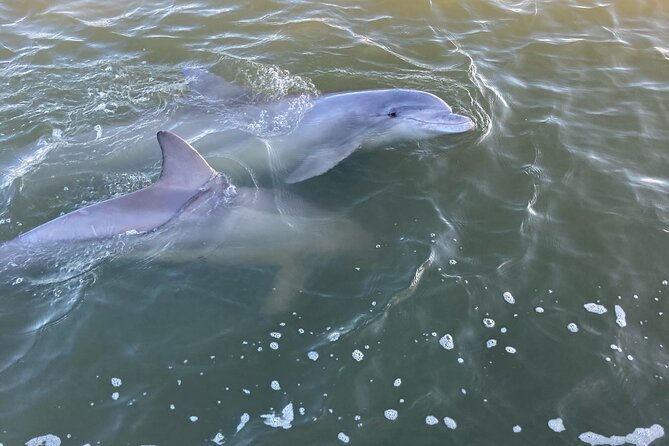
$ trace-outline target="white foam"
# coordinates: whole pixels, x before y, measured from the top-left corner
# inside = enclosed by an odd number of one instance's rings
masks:
[[[457,428],[457,424],[455,420],[449,417],[444,417],[443,420],[444,424],[450,429],[455,429]]]
[[[514,347],[510,346],[506,346],[505,349],[506,352],[511,354],[515,354],[517,351]]]
[[[272,380],[270,386],[273,390],[280,390],[281,388],[279,382],[276,380]]]
[[[393,383],[394,387],[398,387],[400,386],[402,382],[401,378],[396,378]]]
[[[240,422],[237,427],[236,431],[237,433],[242,429],[243,429],[250,419],[250,415],[247,413],[243,413],[240,418]]]
[[[307,353],[307,356],[310,360],[315,361],[319,358],[319,356],[318,352],[314,351],[311,351]]]
[[[393,409],[388,409],[384,411],[384,415],[387,419],[392,421],[397,419],[398,415],[398,414],[397,410]]]
[[[122,381],[121,379],[116,377],[112,377],[111,380],[111,385],[114,387],[119,387],[122,385]]]
[[[47,435],[36,437],[29,440],[25,443],[25,446],[60,446],[61,442],[60,438],[52,434],[47,434]]]
[[[577,324],[573,323],[569,323],[567,326],[567,328],[570,332],[575,333],[579,331]]]
[[[194,422],[198,421],[199,418],[196,416],[190,416],[189,419],[190,421],[194,423]]]
[[[352,352],[352,356],[355,361],[359,362],[363,360],[364,358],[364,354],[359,350],[357,349]]]
[[[272,332],[271,331],[270,336],[276,339],[280,339],[282,335],[280,334],[282,333],[276,332]]]
[[[454,348],[454,343],[453,338],[450,334],[446,334],[441,338],[440,338],[439,342],[442,347],[448,350],[450,350]]]
[[[616,316],[616,322],[620,327],[624,327],[627,325],[626,322],[626,315],[624,311],[621,306],[615,304],[614,308]]]
[[[514,433],[520,433],[522,431],[522,427],[519,425],[514,425],[512,429]]]
[[[497,340],[495,339],[490,339],[486,341],[486,347],[488,348],[492,348],[496,346],[497,344]]]
[[[345,443],[349,443],[350,439],[344,432],[339,432],[337,437],[341,442]]]
[[[113,392],[111,396],[112,400],[118,400],[119,396],[119,392]]]
[[[483,321],[484,326],[488,328],[491,328],[495,326],[495,322],[493,319],[489,318],[484,318]]]
[[[562,419],[558,417],[559,418],[551,419],[548,422],[548,427],[555,432],[563,432],[565,429],[564,424]]]
[[[429,416],[426,416],[425,423],[430,426],[432,426],[438,424],[439,422],[437,418],[431,415],[427,415]]]
[[[288,429],[292,427],[291,423],[294,419],[294,414],[293,405],[291,401],[282,409],[281,414],[276,414],[273,412],[268,414],[264,414],[259,417],[264,418],[264,423],[269,426],[275,428],[279,428]]]
[[[637,428],[631,433],[624,436],[618,436],[614,435],[609,437],[592,432],[586,432],[579,435],[580,440],[591,445],[609,445],[614,446],[621,445],[628,443],[638,446],[647,446],[655,440],[664,436],[664,428],[657,424],[655,424],[648,428]]]
[[[585,305],[584,303],[584,308],[589,312],[597,314],[602,314],[607,312],[607,309],[602,305],[594,303],[586,303]]]
[[[503,293],[503,297],[506,302],[510,304],[515,304],[515,299],[513,295],[508,291],[507,291]]]
[[[539,313],[544,313],[544,308],[539,306],[538,305],[535,309],[536,312]]]
[[[220,445],[224,444],[225,441],[224,440],[225,438],[223,434],[219,432],[211,439],[212,442],[220,446]]]
[[[276,342],[271,342],[269,345],[269,347],[273,350],[277,350],[279,348],[279,344]]]

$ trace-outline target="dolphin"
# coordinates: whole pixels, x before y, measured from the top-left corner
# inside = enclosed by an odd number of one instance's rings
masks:
[[[265,137],[265,145],[234,151],[216,151],[218,155],[231,157],[255,172],[269,170],[273,178],[286,183],[297,183],[322,174],[328,171],[357,150],[391,145],[396,143],[431,138],[443,135],[467,132],[475,128],[474,120],[464,115],[454,113],[449,105],[438,97],[428,92],[406,89],[382,89],[325,94],[300,105],[301,117],[287,133]],[[262,96],[242,88],[201,68],[184,68],[183,72],[192,90],[203,99],[203,106],[210,115],[200,119],[205,122],[215,120],[216,109],[236,110],[248,121],[272,122],[295,111],[295,102],[290,98],[277,102],[266,102]]]
[[[272,190],[236,187],[222,174],[214,170],[192,146],[174,133],[161,131],[156,135],[162,152],[162,171],[157,181],[142,189],[81,208],[40,225],[0,245],[0,274],[5,282],[47,274],[55,264],[58,269],[64,255],[80,257],[92,243],[102,243],[103,249],[108,249],[108,241],[118,241],[126,248],[123,254],[142,259],[184,262],[204,258],[229,264],[279,267],[274,308],[282,307],[281,303],[294,296],[306,274],[307,266],[316,258],[326,259],[367,242],[367,234],[358,225],[344,217],[323,211],[283,193],[279,201]],[[79,265],[81,273],[91,265]]]

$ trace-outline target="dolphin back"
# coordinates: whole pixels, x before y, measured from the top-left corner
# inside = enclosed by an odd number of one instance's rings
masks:
[[[168,222],[176,215],[192,200],[201,193],[204,187],[216,174],[194,148],[181,138],[169,132],[159,132],[157,136],[163,155],[163,166],[161,176],[157,182],[143,189],[82,208],[57,218],[19,236],[16,241],[31,245],[47,243],[104,239],[123,234],[145,233],[154,230]]]

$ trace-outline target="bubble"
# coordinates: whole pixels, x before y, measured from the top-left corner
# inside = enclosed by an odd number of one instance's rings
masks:
[[[359,362],[363,360],[364,356],[364,354],[359,350],[357,349],[352,352],[352,356],[355,361]]]
[[[441,338],[440,338],[439,342],[442,347],[448,350],[450,350],[454,348],[454,342],[452,337],[450,334],[446,334]]]
[[[27,446],[60,446],[61,442],[60,438],[52,434],[47,434],[47,435],[36,437],[29,440],[24,444]]]
[[[497,340],[495,339],[490,339],[486,341],[486,347],[489,348],[495,347],[497,344]]]
[[[430,426],[431,426],[435,425],[439,423],[438,419],[432,415],[428,415],[425,419],[425,423]]]
[[[281,388],[279,382],[275,380],[271,381],[270,387],[274,390],[280,390]]]
[[[243,429],[250,419],[250,415],[247,413],[243,413],[240,418],[240,423],[238,424],[236,432],[238,432],[242,429]]]
[[[111,385],[114,387],[119,387],[122,385],[122,381],[121,379],[116,377],[112,377],[111,380]]]
[[[276,332],[272,332],[271,331],[270,336],[276,339],[280,339],[282,335],[280,334],[282,333]]]
[[[505,347],[505,351],[511,354],[515,354],[517,350],[514,347],[510,346],[506,346],[508,347]]]
[[[515,304],[515,299],[512,294],[508,291],[507,291],[503,293],[503,297],[506,302],[510,304]]]
[[[484,318],[483,321],[484,326],[487,328],[491,328],[495,326],[495,322],[493,319],[489,318]]]
[[[394,409],[388,409],[384,411],[384,415],[387,419],[392,421],[397,419],[398,415],[398,412]]]
[[[294,415],[293,406],[292,402],[286,405],[282,410],[280,415],[273,413],[265,414],[259,416],[264,419],[264,423],[269,426],[276,428],[290,429],[293,426],[291,424],[294,419]]]
[[[269,345],[269,347],[273,350],[277,350],[279,348],[279,344],[276,342],[271,342]]]
[[[212,442],[220,446],[221,445],[223,445],[225,441],[224,440],[225,438],[223,434],[219,432],[211,439]]]
[[[649,445],[655,440],[664,436],[664,429],[660,424],[655,424],[647,428],[637,428],[631,433],[624,436],[612,435],[614,436],[608,437],[592,432],[587,432],[580,434],[578,438],[583,442],[592,445],[619,445],[627,443],[630,443],[636,446],[645,446]]]
[[[350,439],[344,432],[339,432],[337,437],[341,442],[345,443],[349,443]]]
[[[310,360],[315,361],[319,358],[319,354],[315,351],[311,351],[307,353],[307,356]]]
[[[118,400],[119,396],[119,392],[113,392],[111,396],[112,400]]]
[[[567,328],[570,332],[575,333],[579,331],[577,324],[573,323],[569,323],[567,326]]]
[[[618,305],[615,305],[614,308],[616,316],[616,322],[620,327],[624,327],[627,325],[626,322],[626,315],[622,307]]]
[[[512,429],[514,433],[520,433],[522,430],[521,426],[519,425],[514,425]]]
[[[444,424],[450,429],[455,429],[457,428],[457,424],[455,420],[449,417],[444,417],[443,420]]]
[[[190,421],[194,423],[194,422],[198,421],[199,418],[196,416],[190,416],[189,419]]]
[[[536,312],[539,313],[544,313],[544,308],[543,308],[539,306],[538,305],[535,309]]]
[[[396,378],[393,383],[394,387],[398,387],[400,386],[402,382],[401,378]]]
[[[602,314],[608,311],[607,310],[603,305],[601,305],[594,303],[586,303],[585,305],[584,303],[584,308],[589,312],[597,314]]]
[[[550,419],[548,422],[548,427],[555,432],[561,432],[565,430],[564,424],[562,419],[560,418],[556,418],[554,419]]]

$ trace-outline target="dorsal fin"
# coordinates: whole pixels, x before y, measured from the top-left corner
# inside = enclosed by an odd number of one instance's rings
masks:
[[[185,67],[182,71],[188,83],[192,90],[206,97],[214,99],[220,99],[229,102],[249,102],[255,97],[251,91],[234,84],[201,68]]]
[[[177,187],[195,189],[200,187],[212,178],[216,171],[212,169],[203,157],[187,142],[175,134],[167,131],[161,131],[157,133],[157,138],[162,151],[162,157],[163,163],[160,178],[156,184],[171,187]]]

